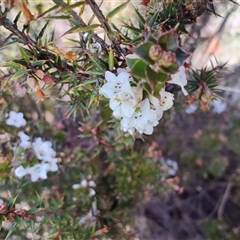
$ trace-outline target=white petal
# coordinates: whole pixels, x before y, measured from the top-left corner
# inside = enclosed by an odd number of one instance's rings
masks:
[[[16,168],[14,172],[16,177],[21,178],[27,174],[27,172],[23,167],[21,164],[20,166]]]
[[[186,86],[187,82],[187,78],[185,72],[185,68],[182,66],[180,67],[178,72],[172,75],[171,76],[171,80],[167,82],[173,84],[176,84],[180,86],[184,94],[184,95],[188,95],[187,91],[185,90],[184,86]]]
[[[120,102],[115,100],[115,98],[111,98],[109,104],[110,107],[113,111],[119,107],[120,103]]]
[[[86,188],[88,183],[87,184],[87,180],[85,179],[83,179],[80,184],[82,186],[80,187]]]
[[[143,133],[149,135],[151,135],[153,132],[153,126],[149,124],[150,125],[147,125]]]
[[[131,117],[135,111],[135,108],[133,106],[133,102],[131,101],[127,102],[123,102],[121,105],[121,110],[123,117]]]
[[[99,90],[99,94],[103,95],[107,98],[111,98],[119,91],[117,90],[116,92],[115,85],[111,83],[106,83],[106,84],[102,86]]]
[[[118,78],[111,72],[110,71],[106,71],[105,74],[105,80],[106,78],[107,82],[112,83],[114,83],[114,84],[118,82]]]
[[[120,73],[117,78],[118,78],[119,81],[123,83],[124,82],[126,81],[127,83],[130,76],[130,74],[126,72],[125,73],[124,71]]]

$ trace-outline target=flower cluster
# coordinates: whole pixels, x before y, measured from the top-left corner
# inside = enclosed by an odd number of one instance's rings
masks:
[[[121,129],[125,132],[127,132],[133,135],[136,131],[142,134],[142,133],[150,135],[153,133],[153,129],[158,123],[161,118],[162,118],[163,112],[171,108],[173,104],[174,96],[172,93],[166,91],[165,88],[162,88],[159,93],[159,99],[149,93],[147,97],[143,98],[143,93],[144,89],[141,85],[142,80],[138,83],[135,83],[132,77],[129,73],[125,71],[121,71],[117,76],[109,71],[105,71],[105,78],[107,82],[100,88],[99,93],[110,99],[109,104],[110,107],[113,112],[114,117],[121,120]],[[184,88],[187,82],[185,73],[182,66],[177,73],[172,75],[168,83],[180,85],[185,95],[188,94]]]
[[[72,187],[74,190],[81,188],[88,188],[89,190],[89,197],[91,197],[95,195],[96,195],[96,191],[93,189],[96,187],[96,183],[92,180],[89,180],[89,181],[85,179],[84,179],[79,183],[73,184]]]
[[[56,153],[52,148],[52,143],[49,141],[43,141],[39,136],[33,143],[29,142],[30,137],[25,134],[26,133],[21,132],[18,134],[20,137],[20,147],[24,146],[25,147],[30,148],[34,151],[35,155],[39,161],[40,162],[30,167],[29,166],[25,168],[21,165],[19,166],[15,169],[15,173],[16,177],[21,178],[27,175],[30,175],[31,181],[35,182],[39,179],[47,179],[47,174],[50,170],[50,172],[54,172],[58,171],[58,166],[57,164],[58,160],[56,157]]]
[[[13,147],[15,155],[15,160],[20,151],[21,152],[20,157],[21,163],[25,158],[25,151],[30,149],[39,162],[32,166],[27,166],[25,168],[21,165],[16,168],[14,172],[16,177],[21,178],[25,176],[30,176],[32,182],[36,182],[39,179],[47,179],[47,174],[50,170],[50,172],[54,172],[58,171],[58,166],[57,164],[58,160],[56,157],[56,152],[52,148],[52,143],[49,141],[43,141],[40,137],[36,138],[34,142],[30,141],[30,137],[21,130],[18,135],[20,142],[18,147]],[[17,127],[17,128],[25,126],[27,123],[24,118],[23,113],[19,112],[10,111],[8,119],[6,120],[6,124]]]

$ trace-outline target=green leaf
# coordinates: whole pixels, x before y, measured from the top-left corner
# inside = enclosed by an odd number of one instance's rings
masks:
[[[41,66],[46,63],[47,60],[39,60],[35,61],[32,61],[31,64],[33,67],[37,67]]]
[[[177,61],[180,66],[183,65],[183,64],[186,59],[190,54],[185,52],[185,51],[180,48],[178,48],[176,52],[175,51],[176,55]]]
[[[156,72],[149,66],[147,66],[146,69],[146,76],[148,81],[153,83],[164,82],[166,79],[167,81],[168,76],[169,75],[163,72]]]
[[[139,59],[128,59],[127,57],[127,63],[131,70],[131,74],[135,77],[137,78],[146,79],[145,68],[146,70],[147,65],[146,63]]]
[[[158,42],[163,49],[169,51],[176,51],[178,48],[178,36],[175,30],[173,30],[175,29],[171,30],[165,33],[158,38]]]
[[[109,53],[109,57],[108,62],[109,66],[109,70],[112,71],[114,66],[114,56],[112,48],[110,48]]]
[[[28,72],[28,71],[24,69],[22,69],[18,70],[13,76],[12,75],[10,79],[11,81],[14,80],[18,79],[23,76],[27,74]]]
[[[7,240],[11,234],[12,234],[14,229],[15,229],[18,224],[15,222],[13,224],[12,222],[11,228],[10,228],[6,237],[5,240]]]
[[[12,209],[15,204],[16,201],[18,197],[18,195],[14,198],[10,198],[7,205],[9,210]]]
[[[61,36],[66,36],[64,35],[75,33],[88,32],[92,30],[97,29],[95,28],[102,26],[99,24],[94,24],[84,27],[76,26],[70,29]]]
[[[43,210],[45,209],[43,208],[31,208],[33,209],[29,209],[28,212],[30,214],[34,214]]]
[[[134,49],[135,53],[141,57],[146,63],[150,64],[154,64],[154,62],[149,56],[149,51],[151,47],[153,44],[150,42],[146,42],[142,44]]]
[[[13,62],[5,62],[2,64],[0,65],[4,67],[10,67],[8,68],[19,70],[22,66],[20,64]]]
[[[49,21],[47,21],[43,28],[41,30],[38,36],[37,35],[37,40],[41,39],[45,31],[47,26],[49,23]]]
[[[118,6],[110,12],[107,14],[106,18],[111,18],[112,17],[121,11],[127,6],[130,1],[131,0],[126,1],[128,2],[122,3],[122,4]]]
[[[30,53],[32,52],[27,49],[20,47],[18,47],[20,51],[21,55],[26,62],[29,62],[30,60],[29,54],[31,56],[34,54]]]
[[[79,6],[84,5],[85,5],[85,1],[80,1],[78,2],[77,2],[71,5],[69,5],[65,7],[64,7],[60,10],[61,12],[64,11],[68,11],[73,9]]]
[[[156,11],[148,22],[148,26],[151,27],[153,27],[159,15],[159,11]]]
[[[145,20],[144,18],[136,8],[134,8],[135,11],[137,15],[137,17],[139,21],[139,26],[142,30],[143,28],[144,30]]]
[[[169,67],[165,67],[161,66],[161,69],[164,69],[162,70],[168,73],[176,73],[178,71],[179,67],[180,66],[176,63],[175,63]]]
[[[71,16],[68,16],[62,15],[60,16],[50,16],[45,18],[45,19],[50,20],[54,19],[57,20],[70,20],[71,18]]]

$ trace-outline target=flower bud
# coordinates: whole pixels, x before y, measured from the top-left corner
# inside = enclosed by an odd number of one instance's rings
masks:
[[[21,217],[26,215],[27,214],[27,210],[23,209],[15,209],[14,212],[16,215],[21,216]]]
[[[45,74],[41,69],[38,69],[35,73],[35,74],[38,78],[42,80],[44,78]]]
[[[7,221],[12,223],[13,222],[15,221],[15,216],[17,216],[13,213],[9,213],[6,217]]]
[[[155,44],[156,45],[152,45],[150,48],[149,52],[149,56],[153,61],[157,61],[162,55],[163,54],[163,50],[162,49],[159,45]]]
[[[2,202],[0,205],[0,214],[2,214],[6,213],[8,209],[6,203]]]
[[[160,60],[159,61],[159,65],[161,65],[165,67],[169,67],[175,63],[176,61],[176,54],[174,52],[168,51],[169,52],[164,51]]]

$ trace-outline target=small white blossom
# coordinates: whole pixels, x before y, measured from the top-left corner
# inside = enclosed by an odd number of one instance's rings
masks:
[[[17,167],[14,172],[16,177],[20,178],[24,177],[27,173],[26,169],[21,165]]]
[[[121,121],[121,129],[126,132],[127,130],[130,134],[134,132],[133,129],[135,128],[140,134],[144,133],[150,135],[153,131],[153,127],[157,125],[158,123],[158,118],[156,112],[152,109],[150,108],[150,104],[148,99],[146,98],[139,104],[136,110],[132,116],[133,117],[127,118],[123,118]]]
[[[48,162],[52,160],[56,155],[56,153],[52,148],[52,143],[49,141],[41,141],[43,140],[39,137],[32,143],[33,149],[36,155],[39,160],[43,160]]]
[[[58,159],[56,158],[52,158],[50,161],[44,162],[49,164],[49,171],[54,172],[58,171],[58,164],[57,166]]]
[[[80,188],[82,186],[79,184],[73,184],[72,186],[72,190],[73,188],[75,190]]]
[[[179,85],[181,87],[182,91],[185,96],[188,95],[188,94],[185,88],[183,87],[187,85],[187,76],[186,78],[185,70],[184,66],[181,66],[178,71],[177,73],[171,75],[171,80],[167,82],[173,84],[175,84]]]
[[[96,195],[96,191],[94,189],[90,189],[89,194],[90,198],[91,197]]]
[[[227,106],[225,102],[220,100],[215,100],[213,103],[213,112],[219,114],[220,114],[225,111]]]
[[[88,182],[88,186],[93,188],[96,187],[96,183],[95,182],[91,180],[91,181]]]
[[[149,99],[151,106],[151,108],[155,110],[157,115],[159,121],[162,117],[163,115],[163,106],[161,104],[160,100],[153,96],[154,95],[149,95]]]
[[[166,160],[163,158],[160,160],[162,164],[162,169],[170,176],[175,176],[177,174],[178,168],[178,163],[176,161],[169,159]]]
[[[164,90],[166,89],[161,89],[160,93],[159,91],[160,96],[160,100],[161,104],[163,107],[163,111],[165,111],[169,109],[173,106],[174,95],[171,93]]]
[[[111,98],[117,93],[121,91],[122,86],[125,82],[129,82],[129,77],[130,75],[126,72],[122,72],[117,76],[112,73],[113,72],[107,71],[105,73],[105,78],[107,82],[107,83],[102,86],[99,90],[99,93],[103,95],[107,98]]]
[[[85,179],[83,179],[80,184],[82,186],[80,187],[86,188],[88,184],[87,180]]]
[[[110,104],[109,102],[110,107],[113,111],[113,116],[117,118],[126,117],[131,117],[135,111],[137,104],[141,101],[143,89],[138,87],[131,87],[129,82],[127,80],[123,85],[121,91],[117,93],[110,99]]]
[[[18,134],[18,135],[20,139],[20,146],[25,149],[30,148],[31,144],[30,140],[29,142],[30,138],[30,137],[23,132],[21,130]]]
[[[17,127],[18,128],[22,126],[25,126],[26,124],[26,120],[24,118],[23,113],[20,112],[18,113],[14,111],[10,111],[9,116],[9,117],[6,121],[7,124],[13,126]]]
[[[29,174],[31,178],[32,183],[33,182],[35,182],[39,179],[47,179],[47,173],[49,169],[49,164],[47,163],[40,163],[42,164],[37,164],[31,167],[26,168],[27,174]]]
[[[98,212],[97,207],[97,203],[95,200],[92,204],[92,209],[84,216],[80,218],[79,223],[81,225],[87,228],[88,228],[96,224],[96,216]]]
[[[197,109],[199,107],[195,104],[191,104],[187,106],[185,110],[185,113],[190,114],[194,113]]]
[[[127,72],[129,75],[128,81],[131,82],[133,81],[133,77],[131,76],[129,72],[130,72],[130,68],[128,67],[126,68],[117,68],[117,74],[120,74],[122,72]]]

